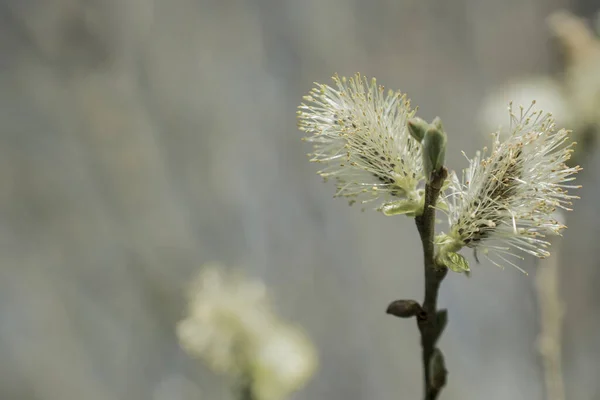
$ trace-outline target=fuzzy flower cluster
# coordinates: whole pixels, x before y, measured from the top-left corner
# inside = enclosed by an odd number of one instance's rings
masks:
[[[417,212],[422,209],[423,191],[418,189],[419,183],[424,179],[420,144],[409,135],[406,122],[415,114],[406,95],[399,92],[387,91],[373,80],[357,74],[349,79],[335,75],[333,79],[335,87],[316,83],[316,87],[306,96],[298,111],[299,129],[310,135],[304,139],[314,145],[314,151],[310,155],[311,161],[323,164],[324,168],[318,172],[325,179],[335,179],[337,186],[336,197],[340,196],[348,198],[351,205],[357,201],[362,203],[375,202],[382,211],[399,201],[410,211]]]
[[[575,179],[572,175],[580,171],[579,167],[567,167],[566,162],[570,157],[574,143],[569,140],[569,131],[563,129],[556,131],[553,116],[533,109],[535,102],[527,110],[522,107],[516,112],[509,106],[511,120],[509,137],[501,141],[500,133],[494,134],[492,148],[488,157],[486,150],[469,160],[470,166],[463,172],[462,181],[453,173],[447,198],[450,233],[438,236],[437,241],[441,246],[439,254],[442,260],[464,246],[480,250],[487,256],[493,253],[499,260],[490,259],[493,263],[504,262],[519,268],[507,257],[516,256],[514,249],[542,258],[549,255],[547,248],[549,244],[544,238],[546,234],[558,234],[565,227],[553,217],[556,209],[568,210],[574,197],[566,191],[578,187],[568,183]]]
[[[190,288],[189,305],[189,315],[177,326],[177,333],[182,347],[191,354],[200,357],[214,370],[250,384],[255,399],[262,400],[281,400],[304,385],[313,373],[317,364],[315,351],[309,339],[298,329],[279,320],[273,313],[269,303],[265,286],[260,282],[246,279],[240,274],[227,274],[218,265],[207,265],[202,270]]]

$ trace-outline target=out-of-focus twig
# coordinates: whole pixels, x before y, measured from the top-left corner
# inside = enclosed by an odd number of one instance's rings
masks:
[[[559,286],[560,272],[560,243],[559,237],[548,238],[554,250],[552,255],[548,258],[539,260],[536,276],[535,285],[537,294],[540,317],[540,332],[538,338],[538,349],[541,355],[544,375],[546,400],[565,400],[565,393],[562,370],[561,344],[562,340],[562,327],[564,311],[564,306],[561,299]]]
[[[557,11],[548,17],[548,25],[554,35],[563,54],[564,60],[564,71],[562,79],[563,92],[566,105],[570,114],[570,125],[574,130],[574,139],[580,143],[576,154],[574,154],[571,161],[573,165],[581,163],[590,152],[595,147],[600,129],[600,41],[597,35],[584,20],[566,11]]]
[[[580,18],[567,11],[562,10],[553,13],[549,16],[547,21],[549,26],[559,43],[564,53],[566,66],[570,66],[577,63],[600,56],[600,45],[593,30]]]
[[[570,108],[571,118],[575,124],[575,138],[584,143],[576,147],[571,162],[575,164],[581,161],[586,155],[594,150],[600,126],[600,72],[600,42],[595,33],[584,20],[566,11],[558,11],[548,17],[548,24],[564,54],[564,71],[563,84],[565,99]],[[564,400],[566,395],[563,381],[561,349],[562,339],[562,327],[565,308],[561,298],[559,285],[560,277],[560,244],[556,236],[548,239],[554,249],[552,256],[539,261],[535,285],[537,294],[540,317],[540,333],[538,339],[538,347],[542,360],[544,375],[546,400]],[[558,218],[565,218],[562,214]]]

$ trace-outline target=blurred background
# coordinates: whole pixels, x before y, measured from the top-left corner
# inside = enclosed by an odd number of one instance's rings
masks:
[[[214,260],[241,267],[267,283],[279,313],[303,326],[318,348],[321,368],[296,399],[415,399],[421,396],[420,346],[416,324],[384,314],[390,300],[423,297],[420,244],[414,224],[402,217],[389,218],[333,198],[333,184],[323,184],[305,155],[310,151],[296,127],[295,110],[314,82],[330,83],[331,74],[350,75],[358,71],[391,88],[408,93],[423,119],[441,116],[450,137],[446,161],[452,170],[467,166],[461,150],[471,155],[488,141],[480,116],[486,99],[516,77],[545,75],[562,82],[567,63],[577,58],[562,51],[546,21],[551,12],[564,8],[583,18],[592,30],[599,4],[594,0],[301,0],[0,0],[0,349],[0,398],[8,400],[231,399],[226,383],[180,349],[174,327],[185,312],[185,287],[203,263]],[[449,309],[449,323],[441,342],[450,375],[442,399],[545,399],[541,361],[535,344],[540,326],[534,283],[536,263],[528,258],[523,264],[529,277],[513,269],[500,270],[486,261],[474,267],[471,279],[452,273],[442,285],[440,304]],[[577,180],[583,187],[562,241],[560,289],[566,309],[562,342],[564,380],[567,399],[600,399],[600,298],[595,287],[600,281],[597,254],[600,157],[591,151]]]

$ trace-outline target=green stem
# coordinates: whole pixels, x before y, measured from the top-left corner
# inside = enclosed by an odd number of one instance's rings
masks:
[[[425,200],[423,214],[415,219],[422,243],[424,259],[425,287],[425,295],[422,307],[425,312],[424,317],[418,319],[418,326],[421,336],[424,390],[424,400],[436,400],[446,381],[446,375],[445,368],[438,376],[432,377],[430,363],[436,347],[436,343],[445,327],[445,312],[443,319],[437,308],[437,299],[440,285],[447,272],[447,268],[436,265],[434,240],[435,228],[435,208],[443,183],[447,176],[447,171],[443,166],[438,172],[434,174],[433,179],[425,187]]]

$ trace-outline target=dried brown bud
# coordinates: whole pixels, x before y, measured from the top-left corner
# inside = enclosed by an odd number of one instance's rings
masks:
[[[445,364],[444,357],[440,350],[436,348],[433,353],[429,362],[429,369],[430,385],[434,388],[439,391],[445,386],[447,378],[447,372]]]
[[[424,319],[426,316],[426,314],[419,303],[413,300],[397,300],[389,304],[386,313],[402,318],[410,318],[416,316],[420,319]]]

